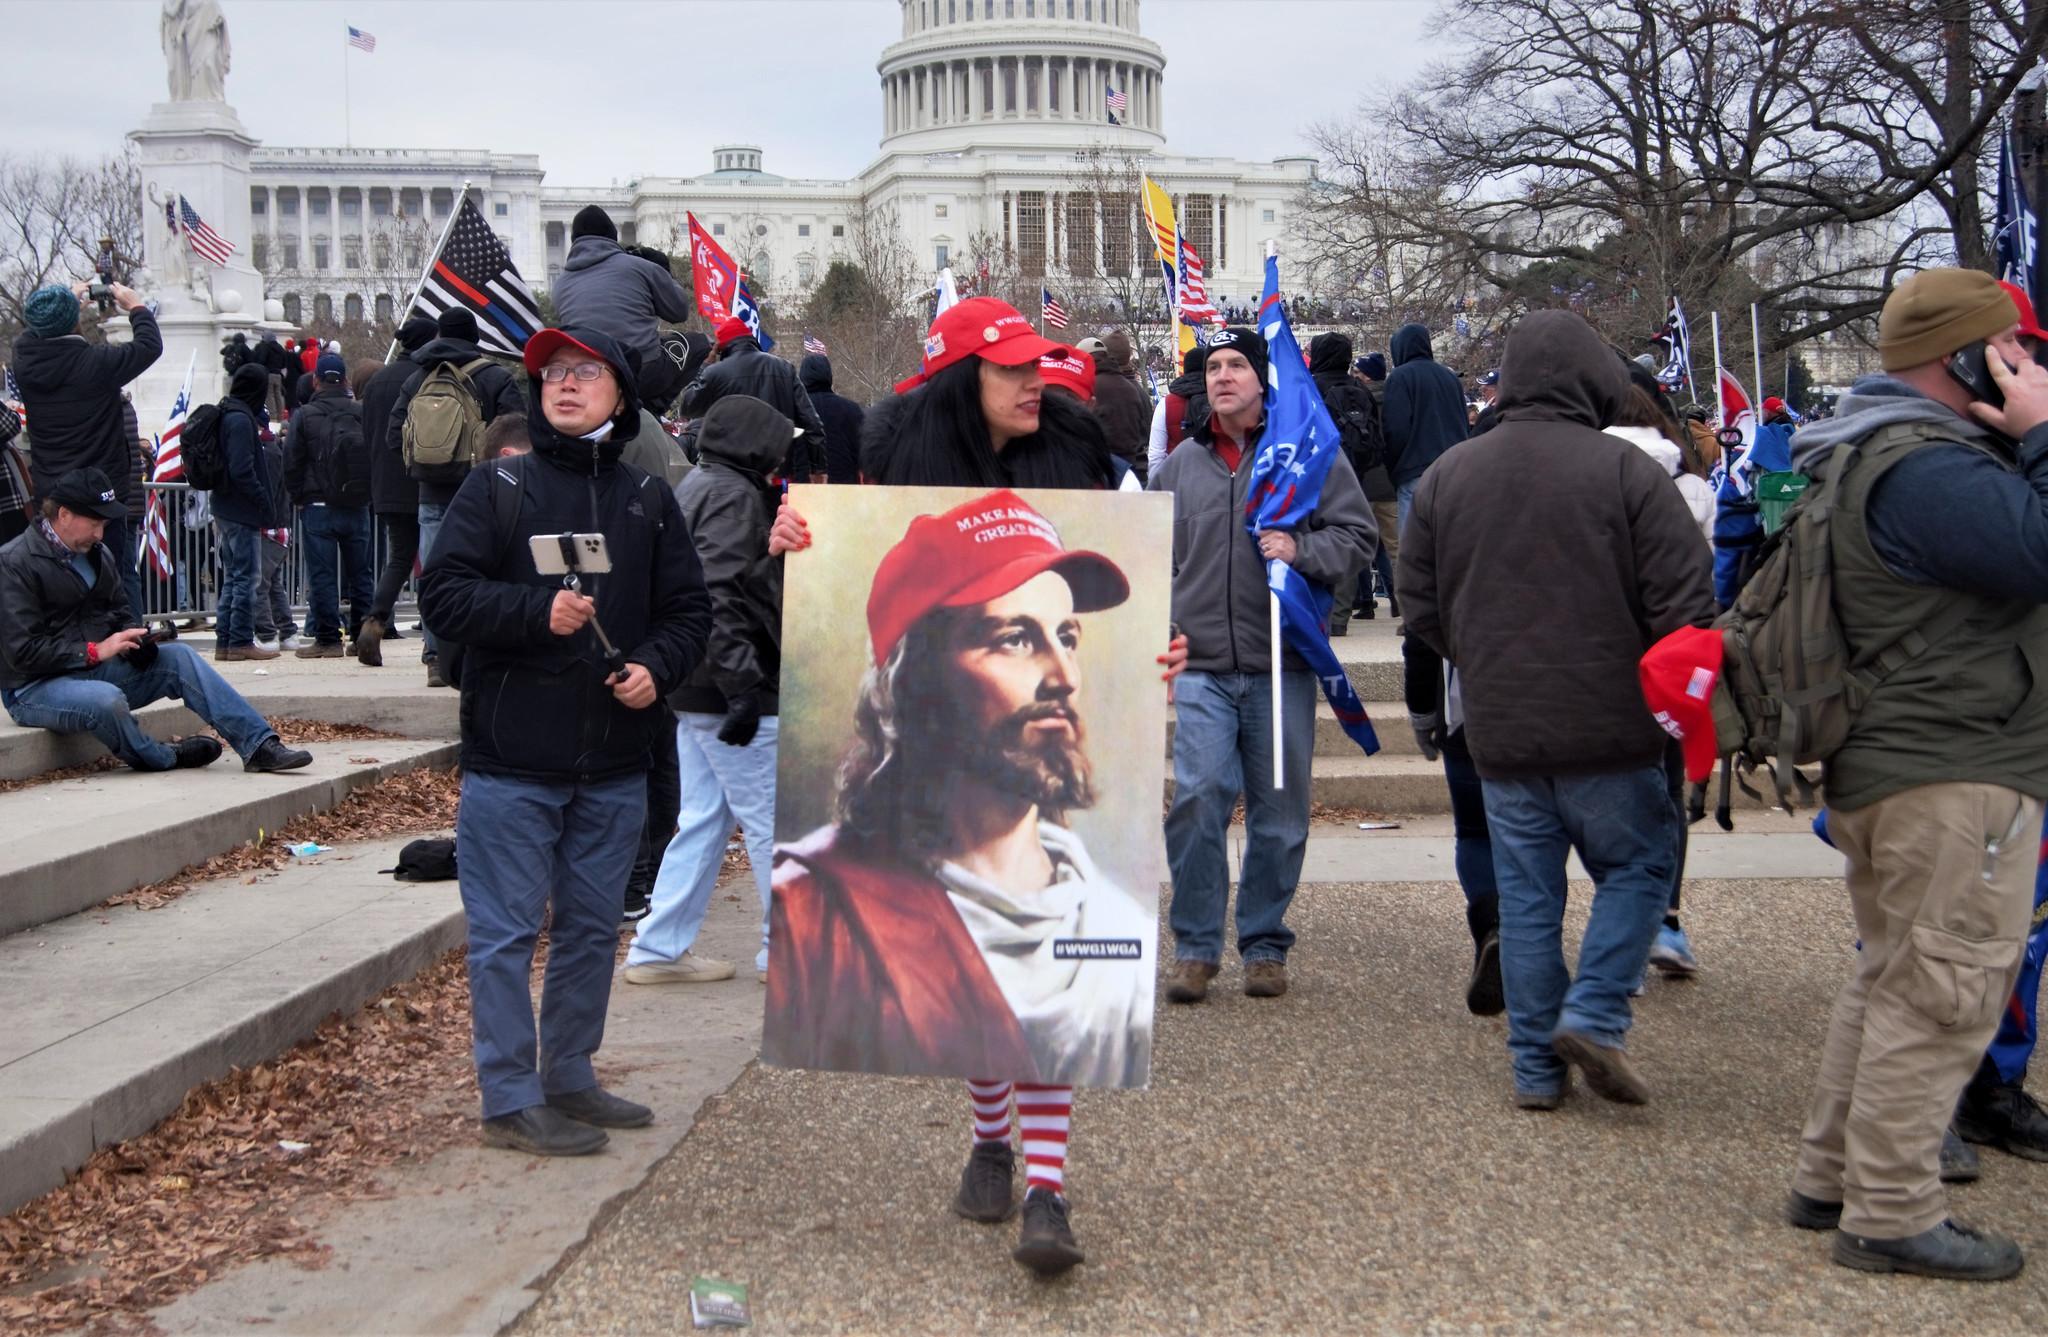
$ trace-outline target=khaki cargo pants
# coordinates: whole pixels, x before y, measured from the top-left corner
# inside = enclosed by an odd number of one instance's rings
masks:
[[[1850,812],[1829,812],[1829,832],[1848,861],[1847,883],[1861,946],[1855,973],[1836,999],[1793,1187],[1811,1198],[1844,1204],[1841,1229],[1874,1238],[1898,1239],[1930,1229],[1947,1217],[1946,1197],[1938,1179],[1940,1146],[1960,1094],[1986,1051],[2014,985],[2030,920],[2042,825],[2042,803],[2008,788],[1973,782],[1919,786]]]

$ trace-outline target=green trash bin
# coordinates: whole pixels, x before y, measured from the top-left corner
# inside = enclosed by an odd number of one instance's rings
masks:
[[[1783,526],[1785,515],[1810,483],[1808,476],[1795,472],[1771,472],[1759,476],[1756,488],[1761,523],[1767,535],[1777,533]]]

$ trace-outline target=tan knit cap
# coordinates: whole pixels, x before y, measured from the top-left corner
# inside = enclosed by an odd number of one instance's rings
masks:
[[[1989,339],[2018,323],[2018,308],[1991,276],[1981,271],[1955,268],[1921,270],[1900,284],[1885,302],[1880,316],[1878,346],[1883,369],[1889,373],[1937,361],[1976,341]]]

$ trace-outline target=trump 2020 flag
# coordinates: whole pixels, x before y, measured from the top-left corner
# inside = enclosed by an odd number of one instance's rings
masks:
[[[1255,546],[1261,530],[1303,528],[1319,504],[1322,488],[1342,446],[1339,434],[1311,378],[1278,292],[1277,256],[1267,256],[1259,322],[1268,346],[1267,422],[1247,485],[1246,527]],[[1343,730],[1370,756],[1381,748],[1365,708],[1331,646],[1326,630],[1333,592],[1312,583],[1285,561],[1267,561],[1268,587],[1278,599],[1283,640],[1314,672]]]
[[[715,327],[727,319],[737,317],[749,326],[762,351],[771,351],[775,343],[762,331],[760,311],[743,274],[730,254],[715,240],[712,232],[696,220],[693,213],[685,213],[691,245],[691,261],[696,302],[700,313]]]

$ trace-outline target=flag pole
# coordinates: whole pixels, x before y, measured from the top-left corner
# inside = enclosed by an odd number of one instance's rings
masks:
[[[345,121],[344,148],[352,147],[352,114],[351,110],[349,42],[345,38],[344,51],[344,107]]]
[[[1710,313],[1714,354],[1715,423],[1717,432],[1727,427],[1725,403],[1721,392],[1722,354],[1718,311]]]
[[[1282,616],[1280,599],[1269,578],[1270,692],[1272,727],[1273,787],[1276,792],[1284,791],[1284,715],[1282,707],[1284,648],[1282,634]],[[1267,259],[1277,257],[1277,240],[1268,240]],[[1175,317],[1175,351],[1179,352],[1179,325],[1177,311]],[[1263,311],[1254,319],[1254,328],[1262,328]],[[1271,388],[1262,385],[1262,396]],[[1176,253],[1179,244],[1176,234]]]
[[[1754,421],[1760,425],[1762,421],[1762,399],[1765,394],[1765,386],[1758,307],[1756,303],[1751,303],[1750,310],[1752,327],[1753,357],[1757,399],[1753,402]]]
[[[466,201],[471,179],[465,178],[450,214],[449,221],[428,256],[420,278],[405,306],[400,309],[398,319],[400,326],[409,318],[427,279],[439,257]],[[394,336],[383,360],[386,364],[390,363],[398,348],[398,342],[394,331]]]

